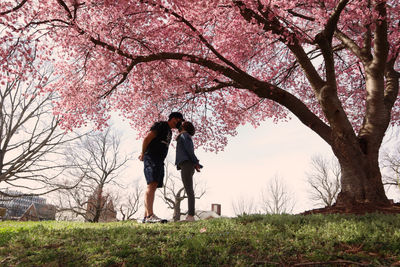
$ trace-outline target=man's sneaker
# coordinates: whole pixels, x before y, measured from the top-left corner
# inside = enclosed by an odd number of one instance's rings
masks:
[[[153,215],[148,216],[145,220],[145,223],[165,223],[168,221],[165,219],[161,219],[157,217],[157,216],[153,214]]]
[[[137,222],[140,223],[146,223],[147,217],[146,216],[142,219],[138,219]]]
[[[155,215],[154,214],[149,216],[145,219],[146,224],[147,223],[158,223],[162,221],[162,220]]]

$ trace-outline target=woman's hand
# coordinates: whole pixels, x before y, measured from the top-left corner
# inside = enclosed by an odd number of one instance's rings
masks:
[[[200,172],[200,171],[203,166],[199,164],[197,164],[194,166],[196,171],[199,172]]]

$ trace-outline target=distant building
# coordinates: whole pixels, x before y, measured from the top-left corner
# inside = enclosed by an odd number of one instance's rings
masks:
[[[5,220],[21,220],[25,221],[30,220],[34,221],[51,220],[55,220],[56,209],[55,205],[47,204],[45,198],[37,196],[19,196],[24,193],[17,191],[13,191],[9,190],[4,193],[10,196],[0,195],[0,207],[7,209],[3,218]]]
[[[94,218],[96,214],[96,211],[98,208],[100,213],[99,222],[110,222],[117,221],[117,213],[115,210],[114,205],[112,199],[107,196],[103,196],[101,191],[100,193],[98,188],[93,194],[93,195],[89,197],[87,206],[86,215],[86,220],[91,222]],[[100,194],[100,201],[99,205],[96,205],[99,194]]]
[[[24,213],[19,219],[21,221],[36,221],[51,220],[55,220],[56,208],[54,205],[32,203],[31,205]]]

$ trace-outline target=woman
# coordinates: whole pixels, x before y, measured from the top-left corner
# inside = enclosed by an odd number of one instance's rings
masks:
[[[193,185],[193,177],[195,170],[199,172],[202,167],[199,163],[199,161],[194,153],[194,147],[192,137],[195,133],[195,129],[192,123],[187,121],[184,121],[179,129],[179,134],[176,139],[177,140],[176,155],[176,159],[175,164],[177,165],[177,169],[181,171],[181,176],[182,180],[188,199],[188,214],[185,221],[194,221],[195,209],[195,199]]]

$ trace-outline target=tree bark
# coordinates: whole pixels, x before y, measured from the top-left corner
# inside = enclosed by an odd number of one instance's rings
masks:
[[[381,173],[379,167],[378,158],[368,153],[364,154],[361,148],[364,145],[355,144],[348,141],[347,143],[338,144],[334,145],[333,149],[341,167],[341,190],[336,200],[335,207],[341,207],[351,209],[356,206],[362,206],[369,205],[379,207],[389,206],[390,203],[385,194]]]
[[[180,220],[181,212],[181,202],[183,199],[184,198],[176,198],[174,206],[173,221],[175,222]]]

